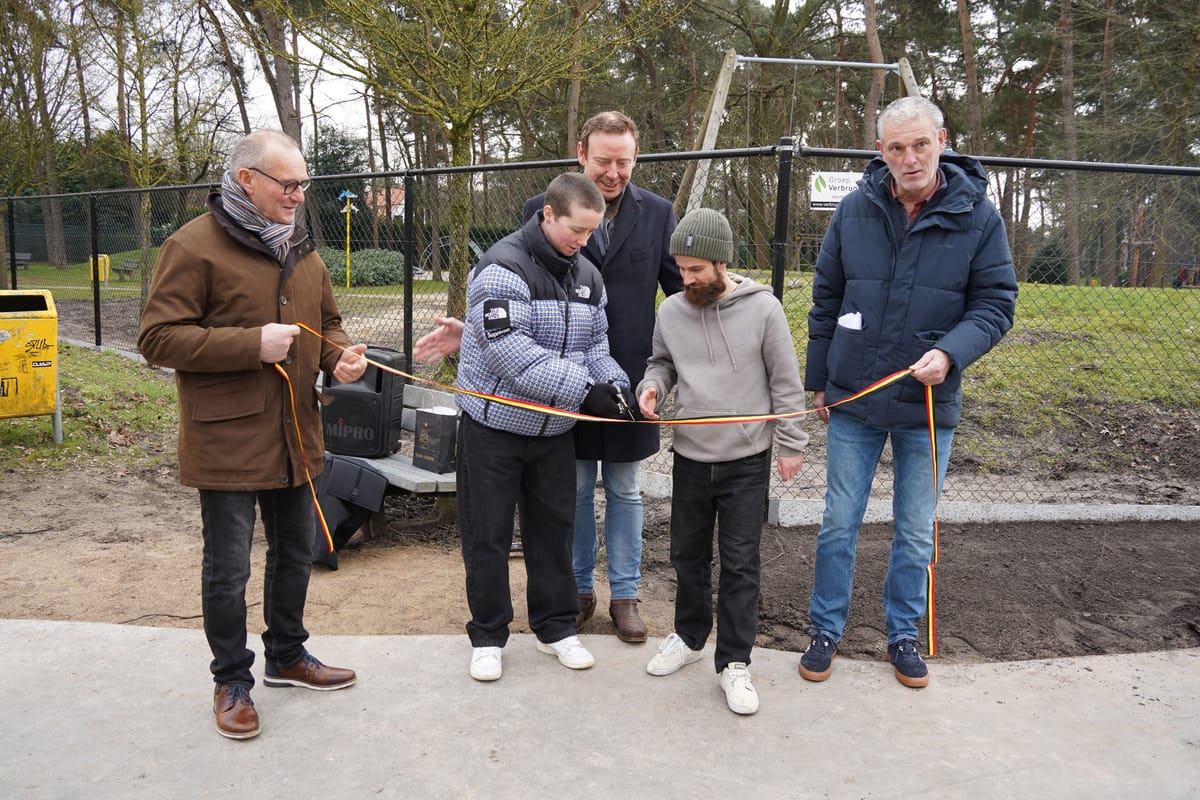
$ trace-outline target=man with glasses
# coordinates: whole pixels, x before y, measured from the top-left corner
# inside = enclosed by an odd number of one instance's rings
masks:
[[[296,214],[311,180],[297,144],[281,132],[260,129],[235,144],[219,191],[208,196],[208,212],[183,226],[162,244],[142,318],[138,346],[148,362],[175,369],[180,411],[178,444],[180,481],[199,490],[203,540],[201,583],[205,633],[211,650],[216,728],[225,738],[250,739],[260,732],[258,716],[250,695],[254,654],[247,646],[245,594],[257,505],[267,542],[263,595],[265,676],[267,686],[295,686],[324,691],[346,688],[357,681],[354,671],[325,665],[307,652],[303,614],[311,566],[314,502],[308,483],[322,471],[324,447],[315,382],[319,370],[330,372],[339,382],[355,382],[365,370],[364,345],[353,345],[344,331],[327,270],[306,231],[296,225]],[[339,346],[300,334],[302,322]]]
[[[298,189],[306,191],[311,187],[312,181],[311,179],[283,181],[256,167],[249,167],[249,169],[272,180],[282,188],[285,195],[293,195]]]

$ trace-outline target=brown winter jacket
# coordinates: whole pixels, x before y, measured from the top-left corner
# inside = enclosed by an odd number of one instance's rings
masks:
[[[268,323],[305,323],[341,345],[351,344],[343,329],[327,270],[305,232],[299,229],[283,267],[256,236],[236,227],[224,213],[218,194],[209,198],[209,212],[186,224],[162,243],[142,317],[138,345],[147,362],[175,369],[180,412],[178,446],[180,483],[202,489],[249,491],[301,485],[306,479],[286,382],[273,366],[260,361],[261,327]],[[309,473],[314,479],[323,465],[324,445],[315,383],[320,369],[331,372],[342,352],[301,330],[282,365],[291,379]]]

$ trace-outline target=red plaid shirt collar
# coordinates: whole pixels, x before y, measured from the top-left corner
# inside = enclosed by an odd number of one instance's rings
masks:
[[[908,223],[911,224],[921,212],[926,204],[941,187],[942,183],[940,168],[935,174],[935,180],[932,188],[927,195],[916,203],[911,212],[908,212]],[[903,201],[899,197],[896,190],[896,183],[893,177],[890,182],[892,195],[895,200],[903,205]]]

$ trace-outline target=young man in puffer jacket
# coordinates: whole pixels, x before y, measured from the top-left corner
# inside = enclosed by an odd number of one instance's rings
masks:
[[[520,229],[491,247],[470,275],[457,386],[464,390],[605,417],[625,417],[631,400],[627,376],[608,352],[605,287],[598,271],[579,251],[601,221],[605,201],[593,182],[584,175],[570,173],[557,176],[547,189],[544,207]],[[579,609],[572,563],[572,537],[575,485],[574,419],[461,393],[457,400],[464,413],[460,424],[457,480],[460,527],[471,621],[466,625],[473,648],[469,674],[478,681],[491,681],[502,677],[501,655],[513,617],[508,564],[515,508],[522,509],[522,543],[528,578],[529,621],[541,652],[553,655],[568,669],[587,669],[595,662],[576,635],[575,622]]]

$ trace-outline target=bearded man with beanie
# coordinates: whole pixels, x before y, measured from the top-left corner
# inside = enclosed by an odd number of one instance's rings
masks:
[[[715,668],[729,708],[737,714],[754,714],[760,704],[748,667],[757,629],[760,570],[759,544],[770,473],[772,445],[778,445],[777,470],[785,482],[800,472],[808,438],[797,417],[780,420],[675,426],[670,553],[677,577],[674,632],[664,640],[646,668],[651,675],[666,676],[699,659],[713,626],[711,562],[715,525],[720,565],[716,618]],[[735,258],[734,238],[728,220],[716,210],[696,209],[682,218],[670,239],[670,250],[681,272],[684,291],[663,301],[655,327],[652,354],[636,393],[642,415],[655,420],[668,393],[676,388],[676,418],[731,417],[798,412],[804,409],[804,394],[792,337],[783,308],[767,286],[726,271]]]

